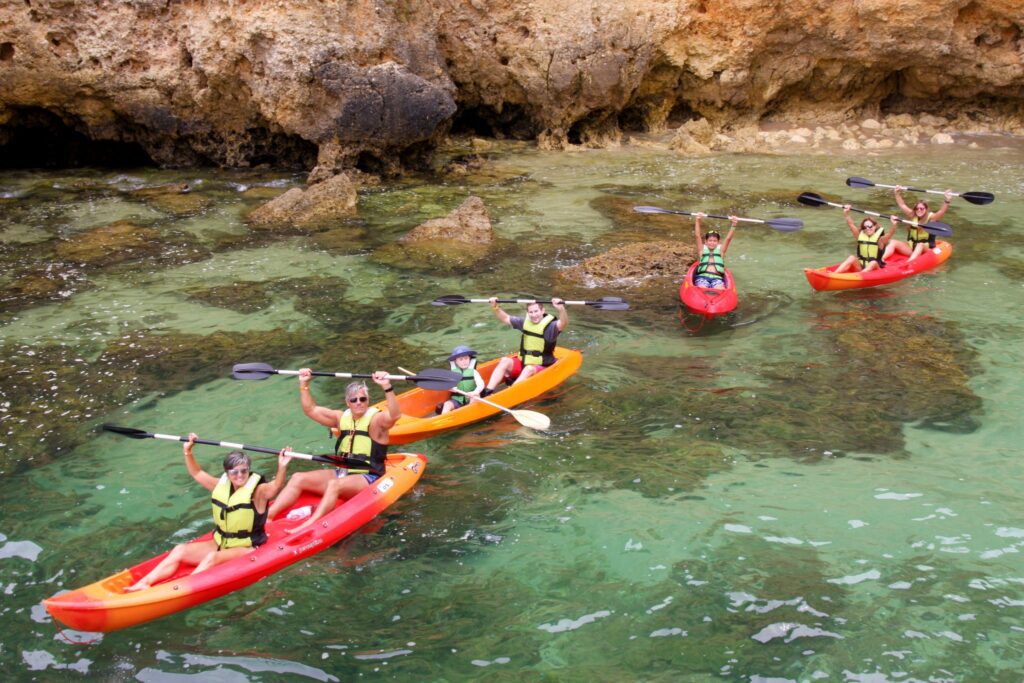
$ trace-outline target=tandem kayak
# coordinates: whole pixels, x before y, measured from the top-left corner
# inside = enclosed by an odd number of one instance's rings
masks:
[[[405,444],[429,437],[485,419],[499,413],[499,409],[480,402],[471,403],[443,415],[435,414],[436,408],[451,396],[451,392],[422,389],[418,387],[397,396],[403,415],[390,430],[389,439],[392,445]],[[577,372],[582,362],[582,352],[568,348],[556,347],[554,352],[556,362],[544,370],[521,382],[497,391],[488,396],[487,400],[507,408],[512,408],[528,400],[535,398],[557,386]],[[500,359],[500,357],[478,365],[477,369],[486,384]],[[380,402],[375,407],[382,409],[386,407],[386,402]]]
[[[267,524],[268,541],[252,552],[194,575],[190,574],[195,566],[183,564],[173,576],[147,589],[128,593],[123,590],[145,575],[168,554],[162,554],[90,585],[54,596],[42,602],[54,619],[73,629],[92,632],[109,632],[137,625],[184,610],[243,588],[287,566],[321,551],[349,535],[371,520],[413,487],[425,469],[427,459],[421,454],[400,453],[387,455],[385,475],[351,499],[343,503],[301,533],[289,535],[283,531],[301,523],[308,514],[292,521],[287,518],[290,512],[317,505],[319,498],[304,493],[292,507]],[[207,534],[196,540],[210,539],[213,534]]]
[[[731,312],[737,307],[738,299],[733,278],[729,270],[725,269],[725,289],[702,288],[694,284],[694,274],[699,263],[695,261],[688,270],[679,290],[680,300],[687,309],[694,313],[702,315],[709,319],[713,317]]]
[[[805,275],[812,288],[818,291],[832,291],[870,287],[894,283],[920,273],[933,269],[946,261],[952,253],[952,245],[944,241],[937,241],[935,247],[923,253],[917,258],[908,263],[905,255],[895,254],[887,261],[885,267],[867,272],[848,272],[837,274],[832,272],[840,264],[814,269],[804,269]]]

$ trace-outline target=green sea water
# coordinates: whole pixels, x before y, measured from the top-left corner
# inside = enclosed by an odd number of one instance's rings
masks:
[[[9,680],[266,681],[286,680],[1019,681],[1024,670],[1024,517],[1020,496],[1024,401],[1024,146],[1012,139],[986,138],[979,149],[937,147],[877,156],[715,156],[691,159],[639,147],[559,154],[501,147],[466,175],[425,175],[362,190],[358,216],[326,233],[252,231],[244,213],[302,178],[268,173],[159,170],[0,173],[1,345],[0,460],[0,666]],[[229,378],[236,361],[353,372],[442,365],[452,346],[467,342],[487,358],[512,350],[518,341],[484,306],[432,307],[430,299],[454,292],[468,296],[519,295],[624,296],[634,304],[626,313],[575,307],[560,342],[585,353],[579,374],[527,407],[552,418],[550,433],[531,432],[507,416],[403,448],[426,454],[429,466],[416,488],[361,532],[240,592],[163,619],[113,634],[58,633],[40,600],[133,564],[209,527],[208,494],[190,480],[175,443],[131,440],[97,431],[101,422],[311,452],[330,450],[324,430],[302,416],[293,381],[239,382]],[[883,213],[895,209],[890,191],[846,188],[849,175],[927,188],[989,191],[998,199],[985,207],[955,201],[944,220],[954,227],[952,259],[935,272],[874,291],[814,293],[801,269],[840,261],[853,248],[839,210],[802,208],[794,199],[805,190]],[[675,279],[587,288],[564,281],[558,271],[623,243],[692,237],[689,219],[657,220],[628,211],[635,204],[806,221],[797,234],[742,225],[727,256],[741,295],[737,313],[689,330],[680,324]],[[422,221],[447,214],[472,193],[485,199],[500,243],[491,256],[465,267],[394,257],[396,240]],[[79,263],[54,251],[118,220],[158,232],[141,255]],[[185,202],[157,202],[135,190],[186,181],[192,188]],[[312,387],[318,402],[340,406],[342,383],[318,378]],[[203,466],[215,471],[224,451],[197,447]],[[30,293],[32,277],[61,283],[55,291]]]

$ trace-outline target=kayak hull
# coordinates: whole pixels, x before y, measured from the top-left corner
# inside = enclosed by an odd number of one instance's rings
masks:
[[[321,551],[349,535],[371,520],[413,487],[425,469],[427,459],[421,454],[401,453],[387,455],[386,474],[348,501],[342,503],[312,526],[297,535],[288,535],[284,531],[301,523],[303,519],[287,520],[288,511],[319,503],[317,496],[303,494],[290,509],[267,524],[268,541],[252,552],[194,575],[190,574],[194,566],[184,565],[170,578],[145,590],[127,593],[123,590],[142,577],[165,557],[165,553],[89,585],[45,599],[43,604],[53,618],[68,627],[88,632],[109,632],[134,626],[187,609],[243,588],[287,566]],[[207,534],[195,540],[209,539],[213,534]]]
[[[682,304],[691,312],[710,318],[728,313],[734,310],[738,304],[738,298],[733,278],[729,270],[725,269],[725,289],[712,289],[700,287],[694,284],[694,275],[699,262],[694,262],[688,270],[680,288],[679,294]]]
[[[837,274],[833,272],[839,263],[820,268],[804,270],[805,275],[812,288],[818,291],[834,291],[872,287],[894,283],[915,275],[935,268],[948,260],[952,252],[951,244],[944,241],[937,241],[936,246],[923,254],[909,264],[903,254],[896,254],[886,261],[886,267],[868,272],[849,272]]]
[[[389,440],[392,445],[406,444],[436,435],[480,421],[502,412],[498,409],[483,403],[471,403],[443,415],[435,415],[436,407],[450,397],[450,392],[427,390],[418,387],[397,396],[403,415],[390,431]],[[512,408],[528,400],[535,398],[559,385],[578,371],[582,361],[582,352],[572,349],[557,347],[554,352],[556,362],[534,376],[488,395],[487,400],[507,408]],[[477,369],[486,384],[500,359],[500,357],[478,365]],[[383,410],[387,403],[381,402],[375,405]]]

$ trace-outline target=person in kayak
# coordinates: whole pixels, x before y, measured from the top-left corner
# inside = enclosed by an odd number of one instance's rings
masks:
[[[912,225],[908,227],[907,242],[894,239],[890,240],[883,256],[883,260],[889,258],[897,252],[907,256],[907,262],[914,260],[927,250],[935,247],[936,237],[921,228]],[[912,209],[906,203],[902,196],[903,186],[897,185],[893,192],[897,203],[907,218],[918,223],[925,223],[938,220],[947,212],[953,194],[951,190],[946,190],[943,204],[936,212],[930,212],[928,204],[920,199]]]
[[[143,590],[173,575],[182,562],[195,565],[194,574],[231,559],[251,552],[268,540],[264,528],[267,518],[268,504],[284,483],[287,466],[291,458],[286,455],[290,447],[283,449],[278,455],[278,468],[274,480],[265,483],[262,476],[251,471],[251,459],[241,451],[231,451],[223,460],[224,474],[218,478],[204,471],[196,462],[192,452],[197,436],[191,432],[183,448],[186,466],[191,476],[201,485],[212,492],[211,499],[215,529],[213,539],[188,542],[175,546],[165,558],[145,576],[126,588],[126,593]]]
[[[867,272],[884,267],[883,251],[895,230],[898,223],[898,217],[891,215],[892,230],[887,234],[876,220],[870,216],[863,219],[859,227],[854,222],[850,216],[851,205],[845,205],[843,209],[847,225],[857,242],[857,253],[848,257],[832,272],[836,273],[853,272]]]
[[[557,318],[545,312],[543,304],[534,302],[526,305],[526,317],[511,316],[500,307],[496,297],[490,297],[490,304],[496,316],[502,323],[522,332],[519,353],[502,358],[497,364],[480,396],[485,397],[493,393],[500,382],[505,381],[510,384],[518,383],[538,373],[556,362],[554,354],[557,337],[568,326],[568,315],[562,299],[553,297],[551,303],[559,313]]]
[[[346,388],[346,407],[345,411],[318,406],[310,394],[309,383],[313,376],[310,368],[301,368],[298,375],[301,407],[305,415],[316,422],[332,429],[338,436],[335,446],[335,453],[344,458],[359,460],[366,463],[366,469],[341,468],[317,470],[297,473],[290,478],[286,486],[270,507],[269,518],[274,519],[281,511],[289,508],[304,491],[321,496],[319,506],[304,523],[288,531],[292,533],[299,531],[334,509],[338,500],[348,500],[373,483],[385,473],[385,458],[388,449],[389,431],[403,414],[385,370],[374,372],[371,379],[384,391],[388,406],[383,410],[369,407],[368,387],[364,381],[351,382]]]
[[[476,367],[477,352],[467,346],[459,345],[452,352],[448,358],[451,370],[461,374],[463,379],[454,387],[470,395],[468,396],[453,392],[448,400],[441,404],[439,411],[442,415],[467,404],[472,397],[479,396],[485,385],[483,380]]]
[[[730,215],[731,227],[723,241],[718,231],[709,231],[702,236],[701,231],[701,221],[707,214],[699,212],[694,214],[695,222],[695,239],[697,250],[700,260],[693,277],[693,285],[708,289],[726,289],[724,257],[733,238],[738,221],[736,216]]]

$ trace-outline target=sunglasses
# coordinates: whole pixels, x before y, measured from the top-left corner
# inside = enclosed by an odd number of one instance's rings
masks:
[[[346,399],[350,403],[363,403],[368,402],[368,397],[364,396],[354,397]]]
[[[230,476],[246,475],[249,474],[250,470],[249,468],[235,468],[227,470],[227,471]]]

